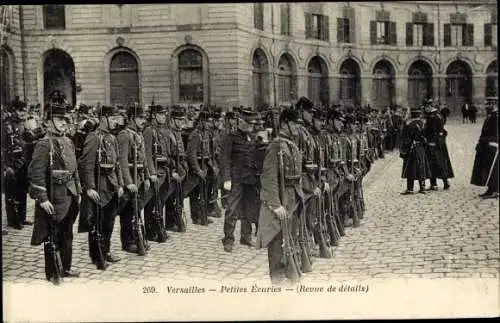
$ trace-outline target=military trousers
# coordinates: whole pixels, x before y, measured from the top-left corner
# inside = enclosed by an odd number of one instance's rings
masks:
[[[117,213],[119,200],[117,192],[110,201],[104,206],[99,206],[87,196],[82,197],[82,208],[85,204],[89,208],[87,211],[90,215],[89,222],[90,229],[88,234],[89,254],[90,258],[94,260],[98,258],[98,255],[92,254],[91,247],[91,235],[92,227],[97,226],[104,241],[104,248],[103,252],[106,254],[110,252],[111,239]]]
[[[164,181],[160,185],[158,182],[154,183],[152,181],[150,189],[148,193],[149,201],[145,204],[144,209],[144,221],[146,233],[147,240],[156,240],[156,236],[158,235],[160,229],[165,227],[163,221],[164,217],[163,213],[164,209],[164,206],[170,191],[170,185],[168,176],[166,176]],[[158,219],[155,218],[154,212],[158,212]]]
[[[122,205],[119,206],[120,222],[120,234],[122,249],[126,249],[132,245],[136,245],[136,240],[137,238],[134,233],[134,227],[135,217],[141,217],[141,212],[144,206],[148,201],[146,200],[147,194],[144,190],[144,183],[141,183],[137,193],[132,193],[126,188],[120,200]]]
[[[27,166],[23,165],[20,169],[14,172],[13,176],[5,176],[5,201],[6,205],[5,208],[7,216],[7,226],[20,227],[26,219],[27,211],[27,194],[28,190],[27,179]]]
[[[207,204],[207,211],[210,216],[220,217],[222,212],[218,204],[218,195],[220,184],[220,179],[219,174],[215,175],[214,173],[209,172],[207,179],[207,184],[208,194],[209,200]]]
[[[224,226],[224,233],[223,244],[234,244],[234,233],[237,222],[239,218],[241,222],[241,240],[251,241],[252,228],[251,223],[251,209],[256,207],[255,200],[254,195],[255,197],[256,185],[249,184],[251,185],[234,182],[232,185],[228,198],[228,205],[225,213]]]

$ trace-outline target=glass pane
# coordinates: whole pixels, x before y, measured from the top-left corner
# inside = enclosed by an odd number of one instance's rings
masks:
[[[120,52],[116,54],[115,54],[112,59],[110,65],[110,70],[113,71],[119,71],[124,69],[133,71],[137,71],[137,62],[135,58],[130,54],[126,52]]]
[[[190,49],[186,50],[185,50],[179,54],[179,66],[188,67],[188,66],[195,67],[202,67],[202,57],[201,53],[196,50]]]

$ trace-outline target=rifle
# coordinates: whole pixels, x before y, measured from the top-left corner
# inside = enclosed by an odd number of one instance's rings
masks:
[[[179,221],[179,232],[186,232],[187,222],[186,216],[183,210],[183,200],[184,200],[182,183],[176,181],[176,200],[175,205],[176,213],[178,217]],[[183,144],[182,140],[177,140],[177,150],[176,163],[177,173],[180,174],[181,165],[180,162],[180,150],[179,145]]]
[[[141,216],[139,208],[139,194],[138,179],[137,156],[137,145],[134,137],[134,159],[133,163],[134,183],[137,187],[137,191],[132,195],[134,205],[133,208],[134,209],[133,213],[132,224],[133,230],[137,244],[138,250],[138,255],[141,256],[145,255],[147,252],[147,241],[144,236],[144,225]]]
[[[349,190],[349,204],[352,210],[353,224],[354,228],[359,226],[359,219],[355,205],[354,196],[354,191],[355,177],[354,180],[350,183]],[[350,139],[347,137],[351,147],[351,173],[354,177],[355,175],[355,159],[356,155],[355,150],[356,148]]]
[[[201,215],[201,224],[204,225],[208,225],[207,203],[208,201],[207,183],[206,179],[207,173],[206,162],[204,154],[205,154],[205,149],[204,140],[202,136],[201,135],[202,141],[202,146],[203,144],[201,163],[201,169],[205,176],[201,178],[200,187],[200,193]]]
[[[160,188],[158,182],[153,182],[154,194],[153,198],[154,200],[154,208],[152,213],[154,222],[155,222],[157,231],[157,243],[165,243],[168,237],[163,221],[163,215],[161,214],[163,210],[161,206],[160,193]],[[156,139],[152,139],[155,140],[154,144],[153,154],[154,166],[158,173],[158,160],[157,156],[158,150],[158,144]],[[167,170],[166,180],[169,184],[169,175]],[[156,135],[155,137],[157,138],[157,134],[155,129],[153,129]]]
[[[317,242],[319,246],[319,254],[321,258],[331,258],[331,253],[329,249],[329,244],[326,243],[325,232],[325,226],[326,222],[324,206],[323,192],[324,188],[324,184],[322,180],[322,162],[321,143],[318,136],[318,145],[316,153],[318,161],[317,164],[317,171],[316,176],[319,183],[319,187],[321,191],[317,199],[317,204],[318,208],[319,216],[316,223],[315,233]]]
[[[281,221],[282,229],[282,246],[284,254],[283,255],[284,259],[283,263],[285,264],[286,272],[286,276],[294,283],[298,282],[300,278],[301,274],[293,239],[292,235],[291,237],[288,221],[288,215],[287,213]],[[284,166],[283,153],[281,150],[281,142],[278,142],[279,148],[278,154],[278,158],[279,188],[279,193],[281,205],[286,209],[286,196],[285,187]]]
[[[55,285],[59,285],[62,280],[63,282],[63,269],[60,254],[56,244],[57,238],[57,225],[55,215],[48,215],[49,223],[49,230],[48,241],[44,241],[45,272],[47,280],[52,281]],[[52,176],[54,163],[52,138],[49,135],[49,172],[50,174],[49,179],[50,201],[54,201],[53,192],[53,183]]]
[[[95,206],[96,214],[95,220],[90,231],[89,242],[89,249],[91,256],[97,256],[97,258],[93,260],[96,265],[97,269],[104,270],[108,267],[106,260],[104,241],[101,231],[101,224],[102,222],[100,208],[98,204],[94,202]],[[97,162],[97,192],[99,192],[100,174],[100,166],[102,155],[101,135],[99,133],[97,155],[98,153]]]

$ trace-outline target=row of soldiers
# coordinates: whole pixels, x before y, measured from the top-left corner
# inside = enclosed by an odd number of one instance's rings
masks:
[[[26,191],[36,200],[35,221],[31,244],[53,246],[61,258],[62,276],[79,276],[71,269],[73,225],[79,215],[78,232],[88,232],[89,256],[99,269],[106,269],[109,264],[120,260],[109,248],[116,215],[120,218],[120,234],[122,249],[130,253],[145,254],[153,241],[161,243],[168,239],[167,230],[186,232],[187,222],[183,209],[184,198],[189,197],[192,224],[207,225],[213,222],[209,217],[223,217],[217,193],[222,190],[222,205],[225,209],[223,249],[232,252],[236,220],[241,219],[241,244],[252,246],[252,223],[258,233],[257,245],[269,247],[270,272],[273,282],[284,277],[283,264],[280,255],[282,243],[270,236],[276,227],[264,214],[271,208],[276,215],[297,214],[292,224],[294,252],[301,256],[300,271],[312,270],[312,256],[331,257],[330,247],[337,245],[346,225],[358,226],[364,213],[362,181],[374,160],[383,156],[383,144],[387,136],[378,110],[355,111],[334,106],[329,109],[317,109],[307,97],[288,107],[258,112],[242,106],[224,114],[220,109],[187,108],[176,105],[169,108],[152,103],[147,110],[139,106],[123,107],[102,106],[96,109],[83,105],[74,110],[58,97],[44,107],[45,118],[22,115],[27,107],[21,102],[13,103],[11,110],[18,120],[18,126],[9,118],[6,137],[7,156],[6,165],[12,180],[6,184],[7,192],[13,187],[17,195],[7,194],[8,225],[20,228],[26,223]],[[282,169],[285,191],[296,190],[297,196],[283,203],[272,197],[276,190],[278,158],[271,153],[280,135],[298,147],[281,150],[297,155],[284,155]],[[53,271],[47,269],[47,278],[57,283]],[[54,265],[46,257],[46,269]],[[283,212],[294,203],[298,204],[289,212]],[[24,206],[15,203],[24,198]],[[46,253],[50,255],[50,247],[45,247]]]

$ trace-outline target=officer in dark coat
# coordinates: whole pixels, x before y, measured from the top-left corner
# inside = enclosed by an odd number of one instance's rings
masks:
[[[251,108],[245,108],[240,111],[238,123],[238,130],[234,133],[228,135],[224,144],[222,168],[221,173],[225,189],[229,191],[228,201],[228,205],[226,209],[224,221],[224,237],[222,241],[225,252],[232,252],[232,248],[234,243],[234,232],[237,220],[241,219],[241,234],[240,243],[244,245],[253,246],[251,235],[252,231],[250,209],[254,206],[248,203],[254,201],[253,195],[255,194],[257,179],[253,165],[253,158],[255,147],[255,142],[252,134],[255,115]]]
[[[431,173],[430,174],[430,190],[435,191],[437,190],[437,178],[442,179],[445,190],[449,189],[450,185],[448,179],[454,177],[454,174],[447,148],[446,140],[447,132],[444,128],[444,124],[442,118],[438,112],[438,109],[432,105],[428,105],[426,109],[425,137],[426,139],[426,155],[428,159]]]
[[[99,255],[93,254],[90,247],[92,237],[90,233],[92,227],[97,224],[98,214],[100,223],[97,227],[104,240],[104,251],[107,262],[116,262],[121,259],[110,252],[111,238],[118,209],[119,199],[123,193],[123,178],[118,158],[119,152],[117,140],[113,132],[120,122],[121,116],[117,108],[103,105],[100,109],[100,120],[98,129],[89,133],[81,147],[81,154],[78,160],[78,167],[82,188],[84,192],[82,197],[78,232],[89,232],[89,254],[94,263],[98,260]]]
[[[25,119],[26,117],[25,104],[18,98],[12,102],[11,108],[11,112],[5,123],[2,127],[3,137],[2,148],[6,150],[1,155],[5,154],[4,162],[5,172],[5,196],[7,219],[7,225],[16,229],[22,229],[24,225],[31,225],[32,223],[26,220],[27,206],[27,198],[28,184],[26,176],[27,166],[29,163],[29,151],[27,148],[26,136],[28,132],[25,128]]]
[[[144,109],[139,106],[130,106],[127,111],[128,119],[127,126],[118,134],[117,138],[119,150],[119,162],[122,173],[125,189],[120,201],[119,209],[121,232],[120,238],[121,238],[122,249],[130,253],[137,253],[138,249],[136,241],[136,237],[133,232],[133,220],[134,214],[139,214],[147,202],[146,197],[146,193],[150,187],[150,175],[145,164],[145,150],[144,139],[142,132],[146,125],[146,115]],[[134,164],[137,168],[137,174],[134,173]],[[137,175],[137,180],[135,179],[135,175]]]
[[[407,178],[407,189],[400,194],[407,195],[413,193],[414,185],[414,181],[418,179],[419,185],[419,193],[425,194],[425,180],[430,178],[430,171],[425,151],[426,141],[423,122],[420,117],[421,113],[421,109],[412,109],[410,113],[410,117],[406,122],[403,128],[401,141],[400,156],[403,160],[402,178]]]
[[[479,195],[481,198],[498,198],[498,191],[499,187],[498,178],[499,175],[498,170],[499,163],[498,156],[498,104],[489,106],[488,114],[483,124],[478,144],[476,146],[476,152],[472,174],[471,183],[472,185],[481,186],[487,186],[487,191]]]
[[[169,144],[170,148],[170,160],[174,163],[173,168],[172,179],[169,188],[169,192],[165,204],[165,222],[166,228],[176,232],[182,232],[186,231],[185,222],[181,223],[181,217],[185,217],[183,212],[184,200],[183,183],[186,179],[189,169],[186,156],[186,152],[182,134],[187,124],[186,109],[178,105],[175,105],[170,108],[170,127],[168,127],[169,136],[170,140]],[[185,225],[183,228],[181,224]]]
[[[162,235],[167,236],[165,232],[161,234],[160,230],[164,230],[163,219],[163,212],[164,206],[169,190],[173,164],[171,159],[169,131],[166,127],[168,110],[167,107],[159,105],[152,105],[150,108],[150,123],[143,132],[145,143],[145,149],[146,165],[149,172],[152,186],[148,195],[149,202],[145,205],[144,212],[144,216],[147,239],[151,241],[166,242],[159,238]],[[157,212],[159,218],[155,219],[154,212]]]
[[[284,260],[285,252],[290,251],[290,254],[297,256],[300,250],[295,249],[284,251],[283,238],[287,238],[295,247],[299,246],[297,239],[299,227],[298,221],[303,208],[303,193],[301,185],[302,171],[303,164],[301,151],[297,145],[298,125],[294,122],[297,118],[296,113],[287,108],[280,117],[280,125],[274,127],[275,138],[269,144],[263,164],[261,180],[261,190],[260,194],[261,204],[257,237],[257,248],[268,248],[269,274],[273,284],[277,284],[288,278],[289,266],[295,266],[295,264]],[[283,157],[283,176],[286,183],[280,183],[279,154]],[[283,222],[285,218],[288,223],[287,227],[288,232],[283,230]],[[284,186],[284,196],[280,196],[280,184]],[[299,273],[301,268],[295,268]]]
[[[80,275],[71,269],[72,259],[73,224],[78,214],[79,204],[79,195],[81,191],[73,142],[66,136],[68,117],[64,106],[57,104],[51,104],[46,112],[47,122],[47,134],[36,145],[34,150],[33,159],[28,168],[28,177],[30,181],[30,196],[36,200],[35,209],[35,219],[31,241],[31,245],[39,245],[48,239],[50,229],[49,216],[56,220],[56,245],[60,252],[64,277],[77,277]]]

